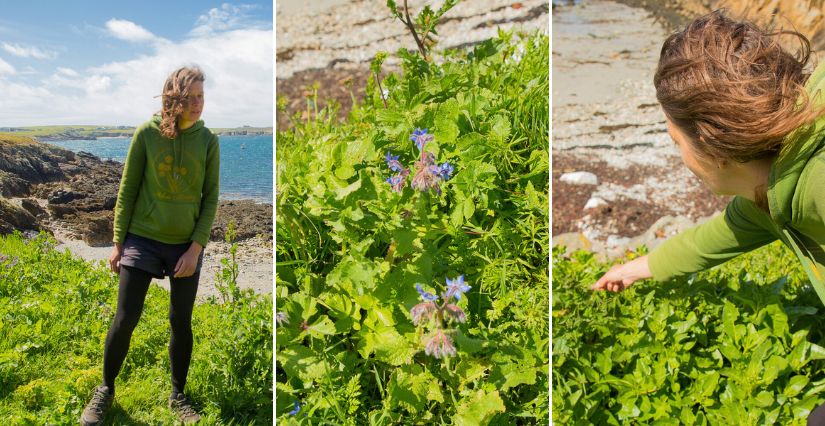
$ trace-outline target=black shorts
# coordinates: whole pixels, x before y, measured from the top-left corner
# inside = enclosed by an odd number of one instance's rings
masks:
[[[123,246],[123,253],[120,261],[120,265],[133,267],[147,272],[160,279],[166,276],[174,277],[175,267],[179,259],[190,247],[191,243],[175,244],[167,244],[133,234],[127,233]],[[203,250],[198,259],[194,275],[200,272],[202,266]]]

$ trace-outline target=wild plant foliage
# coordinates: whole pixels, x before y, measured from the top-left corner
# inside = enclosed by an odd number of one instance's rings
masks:
[[[810,411],[825,400],[825,334],[822,305],[792,253],[777,243],[709,271],[663,284],[640,283],[619,294],[591,291],[588,286],[609,268],[585,251],[564,257],[562,248],[553,249],[553,420],[558,424],[760,425],[765,424],[804,425]]]
[[[547,35],[499,33],[499,37],[434,59],[401,49],[401,72],[382,71],[383,54],[377,57],[364,102],[355,106],[344,123],[337,122],[335,108],[317,109],[313,90],[308,91],[306,112],[293,118],[293,127],[277,136],[276,266],[276,413],[280,424],[543,424],[548,420],[548,257],[548,203],[549,41]]]

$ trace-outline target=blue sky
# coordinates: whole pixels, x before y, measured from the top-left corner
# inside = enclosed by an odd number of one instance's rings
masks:
[[[156,98],[168,73],[183,65],[199,65],[206,75],[205,93],[207,101],[203,116],[207,126],[222,127],[241,125],[271,126],[273,84],[272,1],[147,1],[131,2],[99,1],[31,1],[5,3],[0,18],[0,102],[0,127],[54,124],[78,124],[135,125],[145,121],[160,105]]]

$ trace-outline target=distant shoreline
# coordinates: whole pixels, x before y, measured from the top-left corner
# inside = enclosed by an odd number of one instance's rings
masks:
[[[97,140],[101,138],[131,138],[136,127],[126,126],[97,126],[73,125],[71,126],[46,126],[0,127],[0,134],[7,134],[13,136],[30,137],[42,142],[73,140]],[[273,127],[240,126],[229,128],[209,128],[216,134],[220,136],[274,136]]]

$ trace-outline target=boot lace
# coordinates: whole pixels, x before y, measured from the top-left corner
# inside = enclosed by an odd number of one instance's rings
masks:
[[[191,401],[185,396],[181,396],[173,400],[173,406],[175,407],[175,411],[182,417],[191,417],[198,416],[197,412],[194,408]]]
[[[102,414],[107,404],[107,400],[109,395],[100,388],[96,388],[95,392],[89,404],[90,409],[97,414]]]

